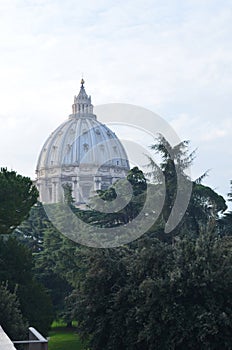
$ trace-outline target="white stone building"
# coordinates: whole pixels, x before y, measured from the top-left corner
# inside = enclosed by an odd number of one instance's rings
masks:
[[[40,195],[40,201],[44,203],[55,203],[63,200],[64,192],[63,186],[67,184],[72,188],[72,195],[77,205],[87,202],[89,197],[94,194],[96,190],[108,188],[112,183],[121,178],[125,178],[129,169],[129,162],[125,151],[121,143],[115,134],[105,125],[99,122],[93,112],[93,106],[91,103],[91,97],[87,95],[84,86],[84,81],[82,78],[80,91],[78,95],[74,97],[74,102],[72,106],[72,113],[67,120],[58,127],[49,137],[42,148],[38,161],[36,170],[37,178],[36,182]]]

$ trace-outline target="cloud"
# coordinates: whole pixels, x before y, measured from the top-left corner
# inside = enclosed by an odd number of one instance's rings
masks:
[[[193,148],[198,147],[200,154],[199,158],[203,168],[210,167],[212,157],[218,172],[215,186],[220,186],[224,181],[222,192],[229,192],[224,189],[232,176],[227,158],[231,151],[231,128],[232,50],[231,38],[232,26],[232,7],[230,1],[200,0],[179,1],[144,0],[130,0],[117,2],[102,0],[97,1],[25,0],[1,0],[0,5],[0,78],[1,114],[5,118],[0,130],[0,154],[2,163],[9,164],[27,175],[34,176],[35,163],[41,146],[51,131],[65,119],[71,111],[73,95],[78,92],[80,75],[84,73],[87,92],[92,95],[94,104],[113,102],[126,102],[149,108],[171,122],[182,138],[192,140]],[[222,177],[219,166],[228,178]]]

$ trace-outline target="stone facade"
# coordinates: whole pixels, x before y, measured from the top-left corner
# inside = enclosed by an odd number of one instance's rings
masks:
[[[77,205],[83,203],[87,203],[88,199],[92,195],[98,190],[107,188],[117,180],[121,178],[125,178],[129,169],[129,162],[125,151],[121,143],[115,134],[105,125],[99,122],[93,112],[93,106],[91,103],[91,97],[87,95],[84,86],[84,82],[82,78],[80,91],[78,95],[74,97],[74,103],[72,106],[72,113],[67,120],[56,129],[49,137],[45,143],[41,151],[36,169],[37,177],[36,183],[40,194],[40,201],[44,203],[55,203],[63,200],[64,192],[64,186],[69,186],[72,190],[72,195]]]

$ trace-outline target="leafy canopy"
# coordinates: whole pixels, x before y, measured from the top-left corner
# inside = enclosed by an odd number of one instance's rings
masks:
[[[1,168],[0,173],[0,234],[8,234],[12,232],[21,222],[27,218],[31,207],[37,202],[38,192],[36,188],[33,184],[30,178],[22,176],[18,174],[14,171],[9,171],[5,168]]]

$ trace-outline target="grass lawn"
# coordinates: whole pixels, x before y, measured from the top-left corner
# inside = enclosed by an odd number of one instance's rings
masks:
[[[82,350],[86,349],[75,332],[75,328],[66,328],[64,324],[56,322],[54,322],[51,330],[49,333],[49,338],[48,349],[51,350]]]

